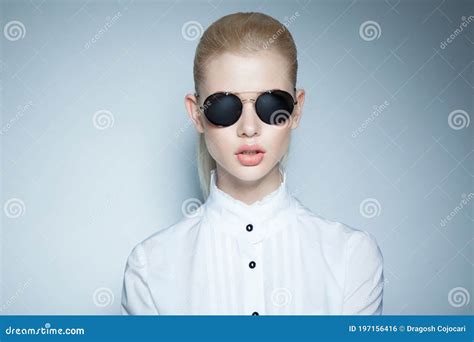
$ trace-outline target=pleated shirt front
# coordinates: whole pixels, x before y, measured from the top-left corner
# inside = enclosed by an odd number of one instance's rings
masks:
[[[286,172],[280,169],[283,180],[278,189],[251,205],[247,205],[216,187],[216,169],[211,171],[210,194],[206,201],[194,214],[158,231],[135,246],[129,256],[125,267],[121,307],[123,314],[138,315],[346,315],[354,314],[375,315],[382,314],[384,277],[383,272],[383,256],[374,236],[365,231],[353,228],[341,223],[322,218],[304,206],[288,190]]]

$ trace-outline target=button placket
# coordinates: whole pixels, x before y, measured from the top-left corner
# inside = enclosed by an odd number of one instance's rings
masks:
[[[244,230],[246,237],[251,244],[255,244],[261,242],[263,239],[264,231],[264,227],[262,223],[256,222],[250,222],[252,223],[247,223],[244,228],[246,230]]]
[[[248,315],[260,315],[264,313],[265,306],[264,305],[264,292],[263,275],[262,252],[263,250],[261,242],[256,244],[249,244],[247,249],[249,253],[243,258],[247,257],[247,260],[243,260],[246,270],[245,274],[246,280],[246,288],[247,300],[245,304],[246,311]]]

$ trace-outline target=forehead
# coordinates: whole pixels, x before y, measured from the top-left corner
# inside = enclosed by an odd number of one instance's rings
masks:
[[[263,50],[259,52],[243,55],[228,53],[226,52],[215,57],[207,64],[205,80],[202,88],[203,92],[209,94],[223,90],[232,92],[249,91],[257,91],[275,89],[291,90],[293,87],[290,77],[289,70],[289,64],[281,54],[275,52]]]

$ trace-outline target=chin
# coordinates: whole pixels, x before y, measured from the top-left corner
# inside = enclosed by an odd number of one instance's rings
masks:
[[[271,168],[267,165],[261,164],[254,166],[244,166],[237,162],[237,165],[232,174],[237,178],[241,179],[243,181],[256,181],[262,178],[270,172]]]

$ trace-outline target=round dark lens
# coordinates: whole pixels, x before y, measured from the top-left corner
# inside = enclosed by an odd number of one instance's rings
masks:
[[[273,125],[281,125],[285,124],[290,117],[293,111],[294,105],[292,96],[288,93],[284,91],[277,90],[265,93],[264,93],[258,98],[255,105],[256,111],[261,120],[268,124]]]
[[[240,100],[236,95],[223,93],[217,93],[209,96],[204,102],[203,109],[204,107],[204,113],[209,121],[215,125],[220,126],[228,126],[232,125],[237,122],[240,117],[242,110],[242,104]]]

